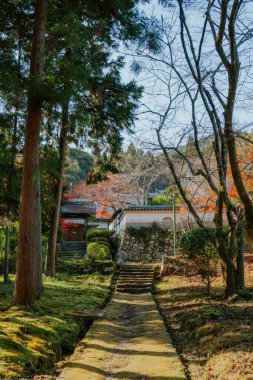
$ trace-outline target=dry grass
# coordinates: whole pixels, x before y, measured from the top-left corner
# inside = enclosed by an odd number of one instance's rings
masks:
[[[156,287],[156,298],[166,319],[175,344],[185,363],[190,379],[207,380],[211,379],[228,380],[236,380],[253,379],[253,299],[249,297],[253,296],[253,255],[246,255],[246,281],[247,291],[242,298],[228,301],[223,298],[222,281],[220,277],[215,281],[212,296],[208,297],[202,284],[194,277],[189,276],[181,271],[176,274],[165,277]]]

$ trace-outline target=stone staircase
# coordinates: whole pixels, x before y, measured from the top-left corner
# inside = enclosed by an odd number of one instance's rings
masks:
[[[62,258],[72,258],[83,257],[85,254],[85,242],[83,241],[62,241],[61,244],[61,252],[60,254]]]
[[[117,292],[126,293],[147,293],[151,292],[154,278],[154,268],[152,265],[138,264],[120,264],[120,272],[117,283],[116,290]]]

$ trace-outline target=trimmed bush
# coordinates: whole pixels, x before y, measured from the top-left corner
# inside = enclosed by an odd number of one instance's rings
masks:
[[[111,246],[110,245],[110,241],[109,243],[108,239],[100,237],[95,237],[91,239],[90,238],[89,243],[92,243],[94,242],[107,246],[110,251]]]
[[[110,253],[113,260],[116,256],[119,248],[120,242],[119,237],[115,235],[114,231],[110,230],[98,229],[92,229],[87,232],[87,237],[88,243],[92,242],[96,242],[101,243],[107,246],[110,250]]]
[[[92,229],[87,231],[87,238],[89,242],[92,238],[99,238],[97,237],[109,239],[114,235],[114,231],[113,230],[99,229]]]
[[[198,256],[205,246],[207,242],[211,243],[213,246],[213,251],[216,252],[215,241],[215,229],[213,228],[206,228],[198,227],[189,231],[182,235],[179,241],[178,247],[180,252],[185,255],[190,259],[194,259],[197,255]]]
[[[107,260],[109,259],[109,255],[110,251],[108,247],[104,245],[100,244],[96,242],[92,242],[94,243],[89,243],[87,247],[88,260],[91,262]]]

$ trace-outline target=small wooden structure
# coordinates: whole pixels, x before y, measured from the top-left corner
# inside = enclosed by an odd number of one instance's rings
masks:
[[[85,241],[85,234],[87,227],[87,219],[92,218],[96,215],[96,205],[91,201],[84,199],[72,199],[63,203],[61,207],[62,236],[63,241]]]

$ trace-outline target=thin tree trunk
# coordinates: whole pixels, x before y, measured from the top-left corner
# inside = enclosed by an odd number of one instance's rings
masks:
[[[243,289],[244,287],[244,221],[242,217],[241,216],[243,215],[239,215],[238,225],[236,234],[237,236],[237,245],[236,266],[236,279],[235,277],[236,283],[236,288],[239,289]]]
[[[211,290],[211,282],[210,267],[210,261],[208,261],[208,271],[207,284],[207,288],[208,296],[210,296]]]
[[[5,242],[4,259],[4,282],[6,285],[9,281],[9,254],[10,236],[10,229],[8,224],[6,224],[5,237]]]
[[[253,242],[253,204],[251,198],[247,192],[242,179],[241,172],[238,162],[237,155],[235,138],[234,136],[232,122],[232,111],[230,112],[227,111],[225,114],[225,130],[227,141],[230,162],[231,166],[231,170],[234,182],[239,196],[243,204],[245,212],[245,226],[248,238]]]
[[[41,299],[44,293],[43,284],[42,271],[43,273],[42,262],[42,241],[41,237],[42,233],[41,228],[41,218],[39,218],[38,223],[38,225],[35,231],[35,232],[38,236],[34,238],[37,244],[37,255],[35,255],[34,260],[34,293],[35,299]],[[37,209],[38,215],[41,215],[41,192],[40,179],[39,177],[38,188],[38,200],[39,200],[37,204],[38,210]]]
[[[62,124],[60,137],[59,148],[59,159],[58,174],[58,178],[55,189],[55,204],[52,210],[50,222],[50,226],[48,244],[47,258],[46,259],[45,273],[47,276],[54,277],[55,273],[56,255],[56,249],[58,229],[59,224],[60,208],[62,195],[63,179],[65,162],[67,143],[68,130],[69,108],[69,102],[67,102],[63,105],[62,114]]]
[[[216,204],[216,209],[214,221],[216,226],[216,243],[218,252],[221,262],[222,269],[225,286],[225,296],[227,297],[232,296],[235,292],[235,288],[234,269],[233,260],[229,257],[228,253],[228,249],[226,247],[223,234],[223,214],[222,216],[223,208],[223,198],[222,193],[218,193]]]
[[[221,6],[221,9],[228,22],[228,39],[229,43],[230,63],[225,64],[228,75],[228,91],[226,108],[224,113],[225,133],[228,149],[229,158],[232,174],[236,189],[245,209],[245,227],[249,238],[253,243],[253,205],[252,200],[245,187],[243,180],[242,175],[238,161],[235,136],[233,128],[233,117],[240,69],[241,64],[239,60],[238,48],[236,38],[236,23],[239,10],[242,4],[239,0],[234,0],[232,6],[230,16],[227,16],[227,6],[228,2],[224,2]],[[224,33],[223,29],[221,36],[220,45],[221,46]],[[221,50],[217,50],[220,55]]]
[[[33,266],[38,264],[37,256],[38,254],[38,241],[40,225],[39,201],[40,203],[39,190],[39,152],[40,132],[41,110],[43,100],[38,94],[38,88],[42,85],[41,81],[43,73],[43,67],[45,43],[46,19],[47,0],[37,0],[35,7],[35,14],[32,45],[30,71],[30,78],[28,98],[28,108],[27,121],[25,131],[25,142],[24,151],[20,209],[19,222],[19,235],[16,276],[13,304],[33,305],[35,301],[36,287],[34,277],[37,276],[37,269]]]

